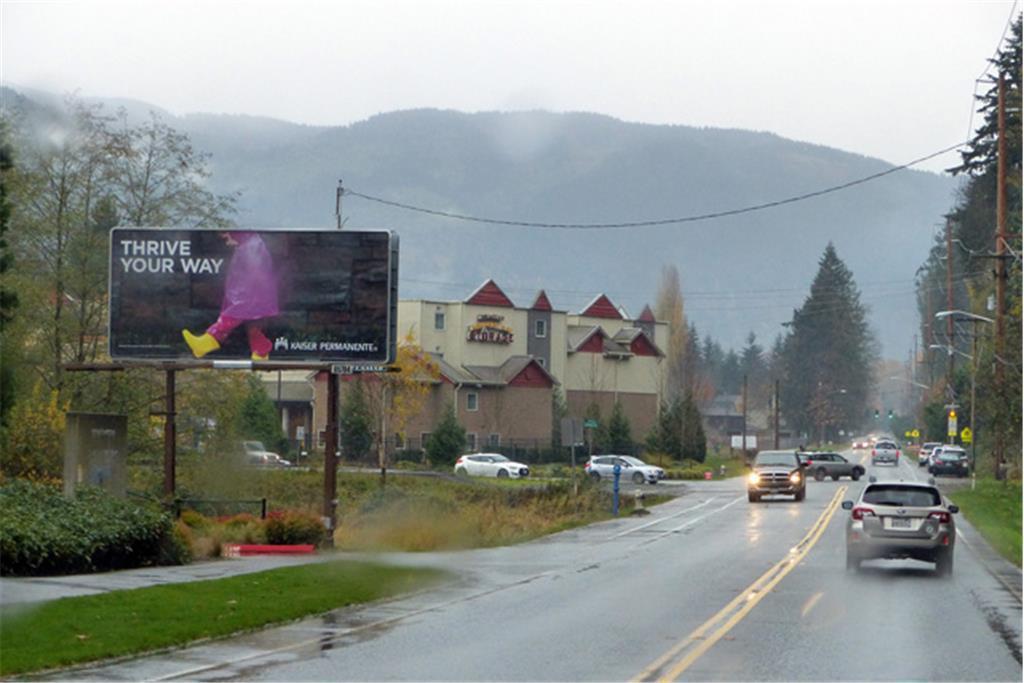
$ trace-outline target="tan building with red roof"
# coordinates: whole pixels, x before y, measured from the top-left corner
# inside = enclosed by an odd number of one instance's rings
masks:
[[[405,446],[418,449],[448,402],[455,404],[458,421],[468,430],[471,451],[509,445],[549,449],[552,430],[552,395],[556,385],[563,391],[571,416],[582,417],[590,404],[597,403],[603,417],[609,416],[615,401],[621,402],[630,420],[634,440],[642,440],[654,423],[664,379],[663,346],[668,340],[668,324],[656,321],[648,306],[637,320],[630,319],[603,293],[577,313],[555,309],[544,291],[539,292],[529,307],[518,307],[493,280],[488,280],[462,301],[404,300],[399,302],[398,331],[401,338],[408,334],[441,365],[441,381],[434,389],[425,411],[407,430]]]

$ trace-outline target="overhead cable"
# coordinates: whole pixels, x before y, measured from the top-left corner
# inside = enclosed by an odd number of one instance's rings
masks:
[[[612,223],[556,223],[498,219],[461,214],[422,207],[377,197],[347,188],[342,189],[343,195],[357,197],[384,205],[409,211],[469,222],[519,227],[558,229],[616,229],[660,226],[709,220],[759,211],[799,202],[843,190],[898,172],[965,146],[967,143],[961,142],[912,161],[851,181],[820,190],[782,199],[750,206],[703,214],[652,220],[642,220]]]

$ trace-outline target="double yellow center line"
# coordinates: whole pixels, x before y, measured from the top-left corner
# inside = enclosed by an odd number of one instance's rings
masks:
[[[678,643],[638,675],[633,681],[674,681],[700,657],[724,636],[741,620],[791,571],[797,566],[821,537],[838,507],[847,488],[841,485],[822,513],[799,543],[791,549],[787,555],[745,589],[721,610]]]

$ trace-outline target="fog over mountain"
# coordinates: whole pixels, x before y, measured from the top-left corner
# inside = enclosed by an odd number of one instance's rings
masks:
[[[311,127],[265,118],[209,114],[163,115],[169,124],[189,134],[197,148],[211,153],[212,190],[240,192],[238,224],[260,227],[333,227],[337,180],[352,190],[434,210],[514,221],[557,223],[610,223],[655,220],[725,211],[813,192],[889,169],[889,162],[762,132],[629,123],[591,113],[507,112],[466,113],[426,109],[385,113],[348,126]],[[406,298],[463,299],[486,278],[494,278],[518,305],[528,305],[543,287],[557,309],[578,310],[602,291],[634,315],[654,300],[661,266],[674,263],[681,273],[688,318],[727,346],[740,347],[751,329],[766,347],[805,298],[818,261],[829,240],[854,273],[886,357],[905,358],[917,325],[912,281],[953,198],[955,180],[935,173],[904,170],[848,189],[796,203],[718,219],[653,227],[606,230],[566,230],[480,224],[397,209],[349,195],[342,201],[346,227],[390,228],[401,234],[401,297]],[[156,108],[137,101],[105,101],[109,109],[124,105],[134,118]],[[46,94],[22,90],[32,101],[45,102]]]

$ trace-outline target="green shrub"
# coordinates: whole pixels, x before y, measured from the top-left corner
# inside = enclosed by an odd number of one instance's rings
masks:
[[[319,517],[309,513],[289,510],[287,511],[275,511],[269,514],[265,526],[267,543],[284,545],[305,544],[320,544],[325,536],[325,529]]]
[[[0,573],[7,575],[41,575],[92,572],[181,561],[187,557],[187,538],[174,539],[172,517],[155,506],[139,504],[115,498],[101,490],[85,487],[78,490],[73,498],[65,497],[57,486],[15,480],[0,486]]]

